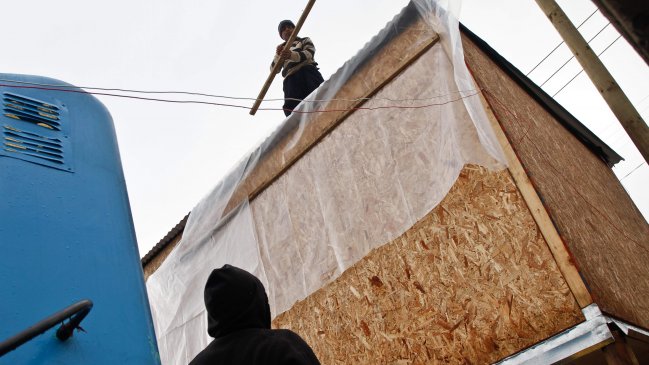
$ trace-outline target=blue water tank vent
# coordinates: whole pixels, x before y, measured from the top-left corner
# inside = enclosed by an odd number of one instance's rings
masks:
[[[3,111],[5,116],[14,119],[21,120],[33,123],[44,128],[59,130],[61,129],[59,113],[59,108],[53,105],[40,101],[15,94],[5,92],[3,95]]]
[[[66,110],[56,105],[15,93],[3,92],[2,97],[3,119],[2,134],[2,148],[0,152],[0,156],[10,157],[65,171],[72,172],[69,143],[68,129],[65,123]]]

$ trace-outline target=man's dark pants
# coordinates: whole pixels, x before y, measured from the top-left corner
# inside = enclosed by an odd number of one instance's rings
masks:
[[[283,84],[283,88],[285,99],[300,99],[298,100],[285,100],[284,107],[283,105],[285,115],[289,116],[295,107],[306,97],[321,84],[324,80],[321,74],[315,66],[308,65],[303,67],[295,73],[285,78]]]

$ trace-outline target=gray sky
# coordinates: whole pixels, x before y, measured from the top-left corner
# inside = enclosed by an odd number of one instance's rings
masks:
[[[276,30],[279,21],[286,18],[297,20],[307,0],[243,1],[202,0],[119,0],[105,1],[63,0],[55,2],[42,0],[1,1],[0,35],[4,33],[0,72],[48,76],[80,86],[85,86],[164,91],[186,91],[255,98],[269,73],[268,67],[277,44],[281,42]],[[260,111],[253,118],[243,109],[187,104],[169,104],[99,96],[112,114],[115,123],[141,255],[146,254],[220,179],[240,159],[283,121],[281,111]],[[560,42],[560,38],[533,0],[463,0],[461,21],[526,74]],[[350,58],[407,4],[408,0],[384,0],[362,1],[322,0],[316,3],[300,34],[311,37],[317,48],[316,58],[326,79]],[[586,76],[581,74],[555,98],[625,159],[613,169],[645,216],[649,216],[649,169]],[[600,57],[645,119],[649,118],[649,69],[622,37]],[[571,56],[564,45],[529,76],[539,85]],[[589,0],[564,0],[559,2],[574,23],[579,24],[596,9]],[[551,96],[581,69],[574,59],[543,87]],[[597,53],[608,46],[619,34],[609,25],[591,44]],[[580,30],[588,40],[608,22],[598,12]],[[266,98],[282,98],[281,81],[277,78]],[[281,102],[267,102],[261,107],[281,107]],[[171,94],[168,98],[182,100],[188,98]],[[252,101],[234,102],[249,107]],[[224,99],[212,101],[231,103]]]

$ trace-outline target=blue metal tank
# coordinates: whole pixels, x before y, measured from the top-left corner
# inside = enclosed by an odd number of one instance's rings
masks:
[[[159,364],[159,358],[114,127],[108,110],[94,97],[68,84],[48,78],[0,73],[0,97],[2,101],[0,126],[0,341],[10,337],[52,314],[82,299],[90,299],[95,306],[80,325],[86,332],[76,332],[67,342],[55,338],[56,327],[35,338],[0,358],[0,364]]]

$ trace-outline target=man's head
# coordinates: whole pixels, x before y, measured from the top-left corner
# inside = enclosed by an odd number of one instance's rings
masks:
[[[281,38],[286,41],[290,36],[295,28],[295,24],[292,21],[288,20],[284,20],[279,23],[278,27],[278,31]]]

